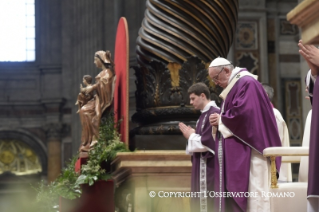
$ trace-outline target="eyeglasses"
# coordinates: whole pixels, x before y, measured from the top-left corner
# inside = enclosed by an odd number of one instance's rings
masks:
[[[224,69],[224,66],[219,73],[214,77],[213,76],[212,81],[216,82],[220,80],[218,79],[220,74]]]

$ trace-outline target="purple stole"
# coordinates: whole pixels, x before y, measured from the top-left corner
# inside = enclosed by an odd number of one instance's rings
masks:
[[[197,192],[212,191],[214,188],[214,161],[215,157],[213,153],[206,151],[208,152],[197,153],[193,153],[192,160],[192,165],[191,188],[191,192]],[[212,136],[212,127],[209,122],[209,116],[214,113],[220,113],[219,109],[214,107],[210,107],[208,111],[202,113],[197,123],[196,129],[195,133],[201,135],[201,143],[209,148],[215,152],[215,142]],[[191,198],[191,205],[192,211],[209,211],[213,209],[213,200],[208,198],[199,198],[197,195],[196,198]]]

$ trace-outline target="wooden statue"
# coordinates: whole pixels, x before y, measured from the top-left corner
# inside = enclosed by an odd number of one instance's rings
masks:
[[[114,70],[114,64],[112,60],[110,51],[97,51],[94,56],[94,63],[97,67],[102,69],[100,73],[95,77],[95,84],[91,85],[88,80],[84,78],[83,82],[86,86],[84,89],[81,85],[81,92],[78,97],[79,110],[78,112],[80,116],[82,128],[81,144],[80,148],[80,152],[88,152],[97,142],[99,134],[99,129],[102,113],[112,104],[114,92],[114,87],[116,78]],[[89,99],[93,92],[95,92],[94,98]]]

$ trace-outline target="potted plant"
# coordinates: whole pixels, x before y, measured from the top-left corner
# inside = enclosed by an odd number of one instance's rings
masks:
[[[102,118],[99,133],[99,138],[93,149],[89,151],[89,156],[86,164],[82,165],[80,175],[75,172],[75,163],[77,159],[77,156],[74,157],[66,168],[62,172],[60,176],[54,181],[47,185],[43,181],[36,189],[38,192],[37,199],[38,205],[46,211],[56,211],[59,207],[58,201],[60,196],[60,204],[60,212],[73,211],[80,211],[80,209],[70,209],[74,206],[67,206],[65,199],[74,201],[78,208],[82,208],[84,211],[87,206],[85,204],[93,199],[96,207],[102,207],[97,205],[97,198],[101,198],[106,197],[110,202],[114,200],[113,195],[114,190],[111,173],[112,172],[110,164],[118,152],[124,152],[129,151],[124,143],[120,140],[120,136],[117,131],[118,123],[114,123],[113,115],[109,115],[108,117]],[[106,199],[100,199],[105,203]],[[80,201],[76,200],[80,197]]]

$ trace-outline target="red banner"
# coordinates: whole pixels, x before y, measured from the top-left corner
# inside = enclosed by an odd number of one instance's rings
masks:
[[[117,30],[115,46],[115,54],[114,58],[116,78],[116,83],[114,93],[114,103],[115,121],[122,120],[119,131],[121,135],[121,140],[127,144],[129,142],[128,138],[129,110],[129,90],[128,92],[129,84],[129,78],[128,80],[129,72],[129,39],[127,23],[126,18],[121,17],[119,21]]]

